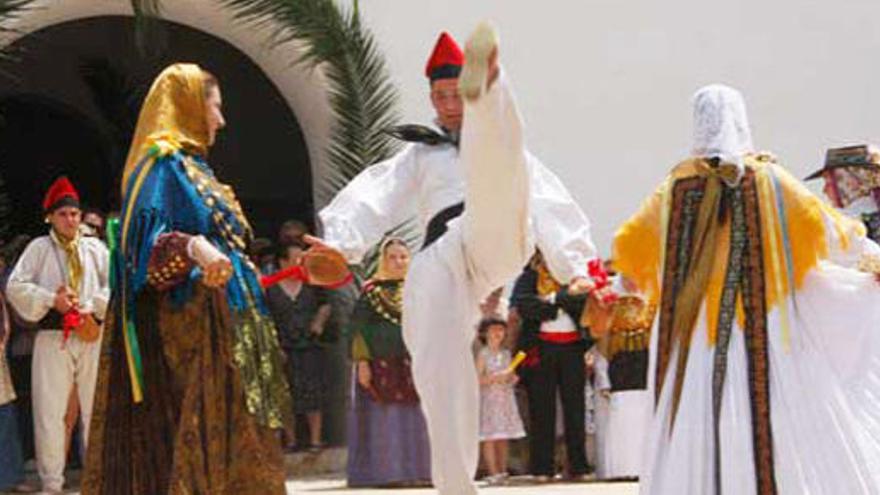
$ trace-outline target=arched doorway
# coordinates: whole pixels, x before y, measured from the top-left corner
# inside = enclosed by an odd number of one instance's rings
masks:
[[[58,176],[67,175],[77,184],[83,197],[88,199],[88,204],[104,211],[110,211],[114,206],[107,199],[106,192],[113,188],[112,173],[113,165],[107,159],[105,140],[92,121],[82,113],[60,101],[29,94],[18,94],[0,99],[0,160],[5,193],[10,201],[12,210],[11,221],[5,228],[7,234],[27,233],[31,236],[45,233],[40,203],[47,187]]]
[[[222,179],[234,185],[259,235],[273,236],[278,224],[287,218],[299,218],[311,224],[314,211],[310,157],[297,119],[278,89],[250,59],[225,40],[177,23],[161,21],[162,48],[146,56],[136,49],[132,17],[102,16],[75,20],[45,27],[17,40],[11,48],[18,58],[3,69],[15,77],[0,79],[0,108],[7,110],[0,139],[0,169],[14,207],[14,224],[23,231],[41,230],[38,220],[42,192],[59,173],[68,173],[82,190],[85,202],[111,211],[119,206],[118,181],[139,106],[153,78],[167,64],[178,61],[195,61],[218,76],[222,83],[228,126],[211,153],[210,161]]]

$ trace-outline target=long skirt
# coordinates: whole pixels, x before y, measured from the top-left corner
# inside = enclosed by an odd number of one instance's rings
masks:
[[[762,452],[753,441],[756,425],[749,391],[750,383],[749,350],[743,329],[735,322],[729,346],[727,377],[724,383],[720,417],[720,446],[713,448],[712,372],[715,347],[707,345],[705,315],[701,316],[695,329],[674,429],[670,424],[672,386],[664,386],[645,438],[641,442],[645,454],[640,485],[641,493],[648,495],[715,495],[715,452],[719,452],[721,494],[747,495],[772,492],[757,489],[759,471],[774,477],[775,493],[823,495],[880,493],[880,326],[880,288],[873,276],[821,262],[820,266],[809,273],[792,301],[786,301],[787,319],[778,306],[769,312],[767,342],[770,427],[773,448]],[[657,332],[652,333],[651,362],[656,363],[658,344]],[[649,375],[650,401],[654,399],[654,363]],[[670,365],[665,383],[672,383],[673,369]]]
[[[109,317],[103,344],[86,470],[82,485],[82,495],[158,495],[163,494],[260,495],[285,493],[283,460],[276,432],[257,423],[246,407],[242,382],[232,355],[233,325],[226,301],[220,291],[211,291],[199,286],[192,298],[183,308],[175,309],[167,298],[148,290],[139,297],[136,318],[138,337],[143,360],[144,382],[144,401],[133,404],[122,334]]]
[[[349,412],[347,477],[349,487],[379,486],[399,483],[431,481],[429,438],[423,414],[418,403],[408,404],[389,404],[377,403],[354,379],[352,407]]]
[[[604,437],[603,472],[598,474],[602,478],[620,478],[637,477],[640,471],[642,454],[642,446],[650,415],[651,407],[650,397],[646,390],[627,390],[612,393],[609,400],[601,399],[604,408],[606,408],[605,431],[599,431]]]
[[[288,352],[287,373],[293,399],[293,412],[297,414],[313,413],[320,412],[324,409],[328,386],[327,376],[329,371],[327,364],[327,354],[323,348],[317,347],[304,348]]]

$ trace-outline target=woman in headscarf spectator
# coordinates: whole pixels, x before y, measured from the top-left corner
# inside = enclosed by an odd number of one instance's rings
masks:
[[[352,317],[352,355],[357,381],[353,386],[353,395],[349,429],[348,486],[380,486],[426,482],[431,478],[429,444],[425,422],[413,383],[409,355],[403,341],[401,327],[401,309],[404,280],[409,263],[410,252],[404,241],[392,237],[381,246],[379,266],[375,275],[366,285]]]

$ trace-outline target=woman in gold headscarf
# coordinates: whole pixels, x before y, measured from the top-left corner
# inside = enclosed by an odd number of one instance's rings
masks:
[[[284,494],[283,460],[275,431],[283,425],[289,401],[275,328],[268,315],[256,270],[243,252],[252,232],[231,188],[219,182],[205,160],[218,130],[224,126],[220,88],[215,78],[194,64],[175,64],[165,69],[155,81],[143,105],[123,176],[123,208],[120,222],[110,233],[114,290],[112,312],[104,339],[83,494]]]
[[[409,355],[403,341],[401,325],[401,310],[404,279],[409,265],[410,251],[403,239],[390,238],[381,245],[378,268],[372,279],[365,284],[362,296],[356,306],[352,319],[352,354],[357,382],[353,387],[352,407],[349,419],[349,451],[347,475],[349,486],[382,486],[427,482],[431,476],[429,444],[425,420],[420,407],[419,398],[414,388]]]

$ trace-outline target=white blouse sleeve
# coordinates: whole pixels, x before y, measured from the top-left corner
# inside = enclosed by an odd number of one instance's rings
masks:
[[[106,246],[100,241],[94,241],[90,243],[90,258],[94,260],[94,267],[97,271],[98,285],[90,301],[82,305],[87,312],[92,312],[99,320],[103,320],[105,317],[110,298],[109,275],[109,252]]]
[[[350,263],[358,263],[372,246],[379,242],[385,233],[402,223],[414,214],[418,187],[417,150],[414,145],[409,145],[404,150],[387,160],[370,166],[353,179],[319,214],[323,228],[323,238],[326,243],[342,252]]]
[[[591,238],[590,222],[582,210],[556,175],[547,168],[536,158],[529,155],[531,174],[531,218],[537,245],[540,249],[551,273],[557,281],[568,284],[576,277],[587,277],[587,262],[599,255]]]
[[[54,304],[55,293],[37,284],[36,280],[38,271],[46,258],[47,244],[38,239],[29,243],[9,277],[6,290],[6,295],[9,302],[20,317],[29,322],[37,322],[45,317]]]

